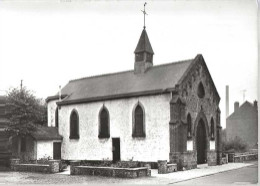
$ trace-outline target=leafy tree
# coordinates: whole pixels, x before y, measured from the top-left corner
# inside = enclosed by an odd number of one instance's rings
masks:
[[[34,131],[36,126],[39,125],[45,125],[47,122],[47,107],[41,99],[37,99],[31,92],[24,87],[20,89],[14,88],[9,90],[7,94],[7,101],[6,103],[7,107],[7,111],[6,115],[10,122],[7,128],[5,129],[8,131],[14,136],[14,135],[19,136],[24,136],[31,133],[33,131]]]

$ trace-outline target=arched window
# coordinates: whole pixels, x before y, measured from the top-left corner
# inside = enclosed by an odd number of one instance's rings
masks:
[[[58,113],[58,108],[57,106],[55,113],[55,127],[57,127],[57,129],[59,125],[58,120],[59,122]]]
[[[199,98],[204,98],[205,94],[205,90],[203,84],[200,82],[198,86],[197,93],[197,94]]]
[[[109,121],[109,115],[108,110],[104,107],[103,107],[99,115],[99,133],[98,137],[101,138],[109,138],[110,136]]]
[[[190,114],[188,114],[187,119],[187,137],[190,138],[191,138],[191,124],[192,126],[191,122],[191,118]]]
[[[134,120],[133,118],[134,123],[133,128],[133,132],[132,136],[135,137],[145,137],[144,122],[144,116],[145,118],[144,112],[141,106],[138,104],[135,109],[134,112]]]
[[[211,120],[211,125],[210,130],[211,128],[211,133],[210,134],[212,135],[210,136],[213,141],[214,139],[214,121],[212,117]]]
[[[74,110],[73,110],[70,117],[70,139],[79,139],[79,118],[77,112]]]

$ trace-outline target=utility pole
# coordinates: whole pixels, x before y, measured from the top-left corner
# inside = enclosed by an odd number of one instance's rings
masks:
[[[243,94],[243,102],[245,102],[245,97],[246,89],[244,89],[241,91]]]
[[[23,84],[23,80],[21,80],[20,88],[22,91]]]

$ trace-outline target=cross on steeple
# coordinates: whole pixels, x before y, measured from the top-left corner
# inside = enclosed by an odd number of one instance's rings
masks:
[[[145,15],[148,15],[145,10],[145,7],[147,3],[145,1],[144,6],[144,10],[140,10],[143,12],[144,16],[144,30],[146,28],[145,23]]]

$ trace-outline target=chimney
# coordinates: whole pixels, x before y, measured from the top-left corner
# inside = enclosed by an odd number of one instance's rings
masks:
[[[254,106],[257,110],[258,107],[256,99],[254,102]]]
[[[229,87],[230,86],[226,85],[226,119],[229,115]]]
[[[234,112],[236,112],[239,108],[239,102],[235,102],[234,105]]]

